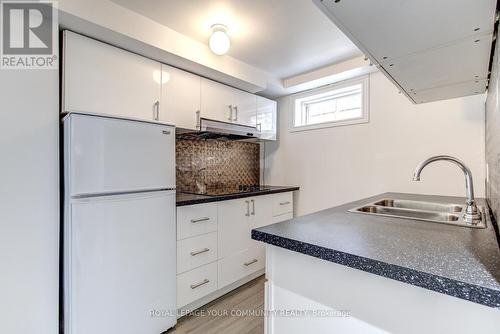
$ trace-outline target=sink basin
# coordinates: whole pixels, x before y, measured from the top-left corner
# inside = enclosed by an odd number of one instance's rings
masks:
[[[463,205],[450,204],[446,204],[430,202],[417,201],[396,199],[385,199],[374,203],[374,205],[386,207],[390,207],[408,209],[427,211],[438,212],[461,213],[463,209]]]
[[[484,208],[479,206],[482,218],[480,222],[476,224],[467,223],[463,218],[464,205],[419,201],[396,199],[384,199],[376,201],[348,210],[351,212],[375,215],[416,220],[428,222],[441,223],[474,228],[486,228]]]
[[[457,221],[461,218],[455,214],[436,212],[432,212],[416,210],[408,210],[396,208],[368,205],[370,206],[365,206],[358,209],[360,212],[384,215],[398,216],[404,218],[428,220],[443,222]]]

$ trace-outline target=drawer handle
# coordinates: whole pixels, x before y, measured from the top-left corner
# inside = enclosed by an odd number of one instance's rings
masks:
[[[283,205],[287,205],[291,203],[290,201],[285,201],[287,202],[281,202],[278,204]]]
[[[257,260],[259,259],[254,259],[248,262],[244,263],[244,266],[248,266],[247,267],[259,261]]]
[[[197,223],[207,221],[211,219],[208,217],[203,217],[205,218],[193,219],[192,218],[191,223]]]
[[[208,248],[204,248],[204,249],[197,251],[191,252],[190,255],[193,256],[194,256],[207,252],[211,250]]]
[[[196,284],[190,285],[191,290],[192,289],[195,289],[201,286],[210,282],[208,279],[205,279],[201,282]]]

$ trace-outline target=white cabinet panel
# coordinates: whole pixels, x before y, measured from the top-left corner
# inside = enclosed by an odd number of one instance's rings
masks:
[[[282,222],[288,220],[293,219],[293,212],[290,212],[288,213],[273,217],[273,224],[276,223]]]
[[[327,8],[328,14],[341,30],[359,47],[372,56],[379,62],[397,58],[416,52],[435,47],[475,34],[478,27],[480,32],[491,32],[493,27],[496,4],[496,0],[421,0],[417,1],[409,0],[394,1],[390,0],[364,1],[360,0],[350,1],[325,1],[315,0],[321,8]]]
[[[241,124],[256,127],[256,114],[257,100],[256,96],[210,80],[201,78],[201,117],[221,121]]]
[[[456,97],[483,93],[479,86],[472,87],[464,83],[479,81],[487,78],[496,10],[496,0],[447,0],[437,1],[431,0],[413,1],[409,0],[395,1],[388,0],[372,1],[333,1],[313,0],[347,36],[359,49],[363,51],[402,92],[415,103],[422,103]],[[418,93],[424,89],[427,93]],[[432,96],[432,98],[421,98],[425,96]]]
[[[150,193],[141,195],[127,195],[78,200],[71,205],[71,221],[66,223],[65,231],[68,235],[65,253],[66,262],[65,281],[72,286],[66,286],[67,291],[72,291],[66,298],[67,306],[66,331],[74,334],[93,333],[97,334],[114,333],[160,333],[173,325],[171,318],[158,318],[150,317],[150,310],[174,309],[176,289],[175,282],[172,278],[172,271],[175,266],[175,218],[174,211],[165,209],[175,205],[175,193],[171,191]],[[123,317],[130,321],[122,322]]]
[[[250,198],[250,215],[249,219],[250,221],[250,225],[252,229],[272,224],[273,210],[273,200],[276,194],[272,194],[270,195],[258,196]]]
[[[222,288],[243,278],[265,267],[265,249],[262,247],[251,247],[220,260],[218,263],[218,289]]]
[[[209,203],[205,204],[201,204],[177,207],[177,240],[188,238],[199,235],[217,231],[217,203]]]
[[[260,138],[267,140],[277,140],[277,102],[263,97],[257,96],[257,128],[260,130],[261,134]]]
[[[175,162],[172,158],[175,154],[175,130],[172,126],[143,122],[139,122],[107,117],[77,114],[73,113],[66,118],[64,123],[65,131],[65,147],[69,156],[67,168],[70,174],[70,190],[72,196],[87,194],[96,194],[175,188]]]
[[[489,57],[492,38],[492,34],[486,34],[479,37],[467,38],[457,43],[419,53],[413,54],[407,57],[395,60],[389,64],[383,64],[384,70],[410,93],[410,95],[416,95],[416,91],[455,84],[470,81],[475,81],[487,78],[488,72]],[[464,62],[463,59],[472,59],[475,61],[468,61]],[[474,95],[474,90],[469,93]]]
[[[177,276],[177,308],[180,308],[217,290],[218,285],[217,280],[217,262],[213,262],[213,263],[200,267],[184,273]]]
[[[233,114],[232,110],[233,92],[229,88],[229,87],[207,79],[201,78],[201,117],[216,120],[227,122],[233,122]]]
[[[211,233],[181,240],[177,242],[177,273],[179,274],[193,269],[217,260],[217,232],[213,232]]]
[[[160,120],[166,123],[175,125],[176,127],[193,130],[196,130],[197,120],[197,113],[200,109],[200,100],[201,78],[198,76],[175,68],[167,65],[162,64],[162,88],[160,106]]]
[[[487,80],[478,80],[476,81],[471,81],[450,85],[429,89],[424,90],[416,91],[413,97],[417,103],[430,102],[440,100],[444,98],[453,98],[471,95],[483,92],[486,90],[487,84]]]
[[[155,103],[160,102],[160,79],[161,67],[160,63],[151,60],[95,40],[65,30],[64,34],[63,57],[63,111],[69,112],[76,111],[130,117],[149,120],[153,120],[156,107]]]
[[[277,216],[292,212],[293,212],[293,193],[291,192],[285,192],[287,193],[282,193],[274,194],[272,201],[273,203],[273,216]]]
[[[243,91],[237,90],[230,88],[234,91],[232,104],[234,109],[233,122],[235,123],[247,125],[254,127],[258,126],[256,117],[257,115],[256,111],[257,107],[257,96]]]
[[[239,252],[248,248],[250,244],[250,238],[249,234],[251,229],[249,218],[250,212],[250,198],[241,199],[219,202],[218,209],[219,237],[218,246],[219,258],[223,258]]]

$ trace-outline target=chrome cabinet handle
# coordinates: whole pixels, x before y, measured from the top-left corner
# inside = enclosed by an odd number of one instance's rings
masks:
[[[208,248],[204,248],[204,249],[197,251],[191,252],[190,255],[192,256],[196,256],[203,253],[210,251],[210,249]]]
[[[253,200],[251,200],[252,204],[252,211],[251,215],[255,216],[255,201]]]
[[[235,106],[234,105],[235,115],[234,121],[238,121],[238,108],[239,107]]]
[[[279,203],[281,205],[287,205],[291,203],[290,201],[288,201]]]
[[[247,211],[245,215],[245,216],[249,217],[247,216],[250,216],[250,210],[249,201],[245,201],[247,205]]]
[[[202,282],[190,285],[191,290],[192,289],[195,289],[201,286],[210,282],[208,279],[204,279]]]
[[[244,266],[248,266],[247,267],[259,261],[257,260],[259,259],[254,259],[248,262],[244,263]]]
[[[211,219],[208,217],[204,217],[202,218],[197,219],[193,219],[192,218],[191,223],[197,223],[207,221]]]
[[[196,128],[199,130],[201,130],[201,123],[200,116],[201,118],[200,113],[201,113],[200,110],[198,110],[195,112],[196,116]]]
[[[232,105],[228,105],[229,111],[229,113],[228,120],[231,121],[233,120],[233,107]]]
[[[159,101],[156,101],[153,106],[153,116],[154,120],[158,121],[159,119],[159,113],[160,115],[159,106]]]

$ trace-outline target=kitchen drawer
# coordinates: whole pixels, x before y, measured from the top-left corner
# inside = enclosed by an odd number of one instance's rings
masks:
[[[179,274],[193,269],[217,260],[217,232],[214,232],[202,235],[177,241],[177,273]]]
[[[210,203],[208,204],[198,204],[196,205],[177,207],[177,240],[183,239],[216,231],[217,231],[217,203]]]
[[[293,193],[291,192],[285,192],[287,193],[282,193],[274,194],[273,197],[273,216],[277,216],[282,215],[286,213],[293,212]]]
[[[255,246],[257,247],[251,247],[245,250],[232,255],[218,261],[218,274],[219,280],[218,289],[222,288],[243,278],[265,267],[265,249],[262,247]]]
[[[203,266],[184,273],[177,276],[177,307],[180,308],[209,294],[217,290],[217,261]]]
[[[271,223],[277,223],[292,219],[293,217],[293,212],[289,212],[278,216],[274,216],[273,218],[273,222]]]

